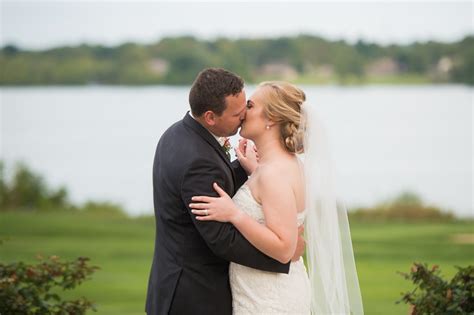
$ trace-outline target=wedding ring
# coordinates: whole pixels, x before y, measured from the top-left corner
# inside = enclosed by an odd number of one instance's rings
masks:
[[[209,214],[208,213],[208,209],[205,209],[205,215],[208,216]]]

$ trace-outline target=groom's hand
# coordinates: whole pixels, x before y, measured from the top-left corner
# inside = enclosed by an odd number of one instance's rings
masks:
[[[297,245],[293,258],[292,257],[291,261],[295,262],[299,260],[303,255],[305,250],[306,243],[303,237],[304,233],[304,225],[301,225],[298,229],[298,238]]]

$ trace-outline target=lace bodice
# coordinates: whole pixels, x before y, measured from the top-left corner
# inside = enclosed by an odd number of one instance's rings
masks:
[[[233,299],[233,313],[237,315],[244,314],[310,314],[310,285],[305,266],[302,258],[296,262],[291,262],[289,274],[282,274],[263,271],[251,268],[234,263],[230,263],[229,275]],[[260,223],[264,224],[265,220],[261,205],[255,200],[248,185],[244,184],[237,192],[233,198],[233,200],[240,209],[245,212]],[[305,212],[300,212],[297,217],[298,225],[304,224]]]

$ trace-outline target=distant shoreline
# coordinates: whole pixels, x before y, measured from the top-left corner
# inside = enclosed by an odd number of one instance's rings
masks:
[[[341,87],[350,86],[457,86],[474,87],[473,85],[459,82],[434,82],[427,79],[419,78],[415,77],[411,78],[401,77],[382,78],[378,77],[367,78],[363,80],[357,80],[353,79],[346,82],[340,82],[336,80],[329,80],[325,79],[315,80],[311,80],[306,77],[297,78],[292,80],[284,80],[294,84],[314,86],[337,86]],[[0,84],[0,88],[28,87],[37,88],[64,87],[178,87],[190,87],[192,84],[179,84],[157,83],[136,84],[112,83],[83,83],[77,84],[59,83],[57,84]],[[263,77],[256,81],[246,81],[246,86],[255,86],[264,81],[283,80],[285,79],[277,78]]]
[[[108,84],[147,85],[151,84],[190,85],[198,72],[207,67],[221,67],[237,73],[247,82],[259,82],[263,79],[282,80],[298,83],[356,85],[365,84],[380,84],[460,83],[474,85],[473,68],[474,35],[470,34],[456,42],[448,43],[432,41],[411,43],[407,45],[397,44],[385,46],[361,40],[354,43],[327,39],[312,35],[303,35],[274,38],[253,38],[204,40],[190,36],[167,37],[151,44],[126,43],[112,47],[100,45],[83,45],[59,47],[38,51],[25,50],[14,45],[7,45],[0,49],[0,85],[38,85],[61,84],[69,85]]]

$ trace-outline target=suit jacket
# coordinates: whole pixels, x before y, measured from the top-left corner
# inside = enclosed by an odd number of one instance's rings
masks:
[[[192,196],[201,195],[218,196],[211,184],[216,181],[231,197],[247,179],[247,175],[237,161],[230,163],[223,149],[212,135],[188,114],[184,118],[173,125],[163,134],[157,146],[153,169],[153,186],[156,233],[154,254],[148,286],[146,309],[148,315],[167,314],[232,314],[232,299],[228,277],[229,261],[265,271],[284,273],[289,273],[289,264],[282,264],[260,252],[243,237],[234,226],[228,223],[198,221],[188,208]]]

